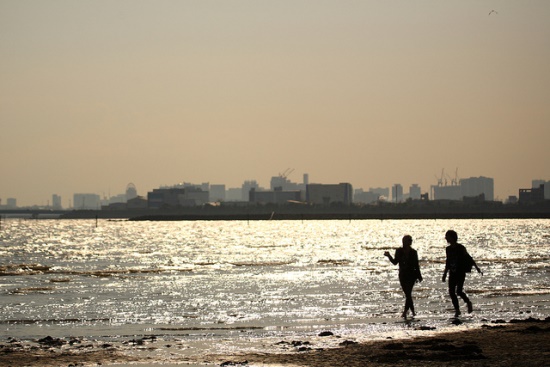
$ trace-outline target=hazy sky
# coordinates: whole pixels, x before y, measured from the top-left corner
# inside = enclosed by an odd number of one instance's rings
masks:
[[[502,199],[531,184],[532,178],[550,179],[550,1],[439,1],[298,1],[249,1],[35,0],[0,0],[0,199],[17,198],[18,205],[47,204],[54,193],[62,196],[65,207],[75,192],[116,195],[124,192],[127,184],[133,182],[141,195],[159,186],[184,182],[222,184],[239,188],[244,180],[254,179],[267,188],[271,177],[289,168],[295,169],[288,179],[301,183],[303,173],[309,173],[311,182],[326,183],[351,182],[354,188],[387,187],[400,182],[407,193],[410,183],[417,183],[427,192],[443,168],[453,177],[457,167],[459,177],[487,176],[495,179],[495,196]]]

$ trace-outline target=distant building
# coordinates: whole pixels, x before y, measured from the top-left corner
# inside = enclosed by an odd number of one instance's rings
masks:
[[[308,179],[307,175],[308,174],[304,175],[304,183],[296,183],[292,182],[283,176],[275,176],[271,178],[270,185],[271,190],[281,189],[284,191],[297,191],[295,190],[305,191],[305,183]]]
[[[212,202],[222,202],[226,200],[226,186],[223,184],[211,184],[209,192],[210,192],[209,201]]]
[[[259,204],[273,204],[282,205],[286,204],[290,201],[302,201],[301,192],[300,190],[286,191],[278,189],[274,190],[266,191],[256,191],[255,189],[251,189],[249,193],[249,202]]]
[[[284,175],[275,176],[271,178],[270,183],[270,188],[272,191],[281,190],[286,192],[301,191],[301,197],[305,197],[306,193],[306,186],[309,181],[309,175],[304,173],[303,178],[303,183],[298,183],[292,182]]]
[[[121,203],[126,203],[127,201],[127,195],[125,194],[117,194],[119,195],[112,196],[107,200],[103,200],[107,202],[106,204],[110,204]]]
[[[204,190],[199,187],[186,187],[183,195],[179,199],[180,205],[185,207],[200,206],[205,204],[209,202],[209,192]]]
[[[175,207],[179,206],[179,197],[185,193],[185,189],[181,188],[159,188],[147,193],[148,207],[156,209],[166,207]]]
[[[243,200],[242,192],[242,188],[230,188],[226,190],[226,192],[225,201],[236,202],[242,202]]]
[[[101,201],[100,196],[96,194],[80,193],[75,193],[73,196],[73,208],[77,210],[99,210],[101,207]]]
[[[197,187],[204,191],[208,191],[209,189],[209,183],[207,182],[199,184],[192,183],[188,182],[182,182],[171,186],[165,187],[160,187],[163,188],[177,188],[179,189],[191,187]]]
[[[148,203],[147,199],[141,196],[136,196],[136,197],[129,199],[126,204],[127,209],[145,209],[148,207]]]
[[[246,201],[248,201],[249,195],[250,190],[253,189],[260,192],[260,188],[258,183],[254,180],[246,180],[242,185],[242,187],[241,200]]]
[[[380,188],[369,188],[369,192],[375,194],[377,194],[379,198],[376,200],[388,200],[390,196],[390,189],[386,187],[387,188],[382,188],[378,187]]]
[[[62,208],[61,196],[57,195],[58,194],[53,194],[52,197],[52,209],[57,210],[63,209]]]
[[[133,183],[129,183],[126,188],[125,198],[126,203],[129,200],[134,198],[138,196],[136,187]]]
[[[270,190],[274,190],[278,189],[287,190],[289,186],[292,186],[292,184],[288,179],[287,177],[281,175],[279,176],[273,176],[270,181]]]
[[[484,195],[486,201],[494,201],[494,181],[492,178],[482,177],[473,177],[469,178],[460,180],[461,193],[462,197],[477,197],[482,194]]]
[[[401,184],[394,184],[392,187],[392,201],[396,203],[402,202],[403,200],[403,188]]]
[[[308,184],[306,188],[306,201],[313,204],[327,206],[334,204],[339,204],[347,206],[351,205],[353,193],[352,185],[348,183],[341,183],[339,184]]]
[[[550,200],[550,181],[542,180],[543,179],[532,180],[532,188],[539,188],[542,184],[544,187],[544,199],[546,200]]]
[[[421,198],[421,189],[419,185],[417,184],[412,184],[409,188],[409,198],[413,200],[420,200]]]
[[[433,200],[462,200],[463,196],[461,191],[461,187],[458,185],[449,185],[441,186],[432,186],[432,196]]]
[[[525,189],[519,189],[519,204],[529,204],[540,203],[545,200],[544,194],[544,190],[545,185],[541,185],[537,188]]]
[[[492,178],[482,177],[470,177],[472,178],[461,179],[457,184],[449,185],[443,185],[431,186],[433,200],[464,200],[465,197],[472,198],[479,198],[482,194],[485,201],[494,201],[494,181]]]
[[[363,189],[355,189],[354,192],[353,202],[358,203],[369,204],[377,202],[380,198],[381,194],[370,191],[365,192]]]
[[[148,193],[147,199],[149,208],[159,208],[182,207],[199,206],[207,203],[209,199],[209,191],[203,191],[200,187],[188,186],[183,188],[179,187],[165,188],[154,189],[153,191]]]
[[[546,183],[546,181],[541,179],[535,179],[531,181],[533,182],[532,183],[531,188],[539,188],[541,185],[545,185]]]
[[[6,203],[6,207],[10,209],[17,208],[17,202],[16,198],[7,198]]]

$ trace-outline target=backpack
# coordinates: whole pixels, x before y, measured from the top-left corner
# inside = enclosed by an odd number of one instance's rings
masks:
[[[474,265],[474,261],[467,251],[465,251],[464,258],[464,270],[466,273],[470,273],[471,272]]]

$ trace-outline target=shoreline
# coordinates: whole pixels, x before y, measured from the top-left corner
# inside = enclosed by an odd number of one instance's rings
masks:
[[[59,219],[101,219],[147,221],[163,221],[256,220],[358,220],[425,219],[546,219],[550,218],[550,200],[535,204],[504,204],[500,202],[437,201],[414,201],[402,203],[380,203],[376,205],[358,205],[326,207],[322,206],[315,206],[305,203],[281,205],[240,203],[236,204],[228,203],[188,207],[144,208],[61,209],[55,210],[32,208],[20,208],[8,210],[0,210],[0,218]]]
[[[110,343],[86,340],[82,338],[56,338],[48,337],[34,341],[21,341],[9,338],[7,342],[0,343],[0,366],[48,367],[53,366],[109,366],[118,367],[133,366],[138,367],[155,366],[303,366],[335,367],[374,366],[424,366],[428,363],[432,366],[544,366],[550,359],[550,318],[542,320],[529,318],[524,320],[512,320],[508,322],[500,320],[485,323],[479,327],[470,329],[438,331],[428,328],[418,328],[411,338],[391,338],[358,342],[327,332],[319,334],[319,338],[331,339],[337,348],[322,348],[316,341],[282,340],[276,343],[279,351],[266,353],[234,351],[229,353],[211,354],[192,353],[167,360],[162,355],[176,355],[178,346],[176,341],[158,339],[154,336],[147,337],[122,343]],[[422,334],[425,329],[428,335]]]

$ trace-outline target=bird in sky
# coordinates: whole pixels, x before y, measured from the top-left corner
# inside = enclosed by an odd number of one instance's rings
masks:
[[[489,16],[494,13],[494,14],[498,15],[498,12],[494,10],[491,10],[488,15]]]

